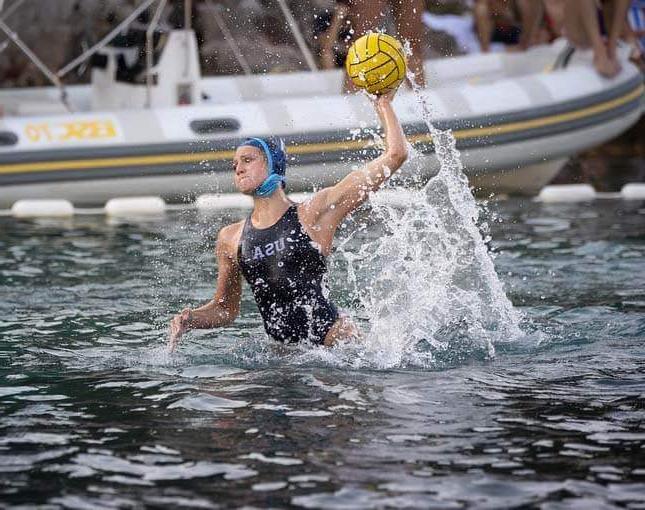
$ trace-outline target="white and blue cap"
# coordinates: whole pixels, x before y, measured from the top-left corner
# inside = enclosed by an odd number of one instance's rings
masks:
[[[258,138],[248,138],[239,146],[253,146],[263,151],[267,161],[268,176],[260,186],[255,191],[255,195],[259,197],[266,197],[272,195],[279,186],[285,187],[286,157],[286,153],[284,141],[280,138],[270,138],[266,139]]]

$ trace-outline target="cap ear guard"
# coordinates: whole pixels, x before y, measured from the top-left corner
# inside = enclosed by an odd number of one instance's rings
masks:
[[[273,156],[274,172],[280,175],[285,175],[287,162],[286,157],[286,150],[284,142],[281,138],[277,138],[276,142],[271,144],[275,146],[275,150],[273,152]]]

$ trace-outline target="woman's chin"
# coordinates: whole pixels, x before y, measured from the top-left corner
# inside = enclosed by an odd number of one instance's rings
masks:
[[[241,184],[236,185],[238,192],[245,195],[251,195],[254,193],[255,189],[254,187],[247,185]]]

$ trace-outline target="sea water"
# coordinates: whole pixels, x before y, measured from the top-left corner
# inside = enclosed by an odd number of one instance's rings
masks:
[[[380,258],[360,250],[369,245],[394,253],[389,262],[413,265],[421,280],[427,274],[411,256],[398,256],[410,247],[388,246],[383,218],[403,218],[409,211],[386,206],[361,211],[340,232],[345,243],[332,258],[330,286],[333,299],[356,315],[372,347],[357,352],[358,362],[346,350],[292,349],[267,341],[249,289],[244,289],[241,316],[230,328],[187,334],[176,356],[164,352],[168,318],[180,308],[206,301],[213,294],[216,271],[213,249],[216,233],[226,223],[242,218],[243,210],[212,214],[172,212],[160,219],[107,221],[102,217],[76,217],[70,221],[0,219],[0,413],[0,499],[5,506],[47,505],[51,508],[229,507],[376,508],[639,507],[645,487],[645,472],[642,467],[645,312],[645,206],[642,202],[604,201],[556,205],[515,199],[490,203],[485,216],[496,272],[514,311],[493,303],[494,320],[460,280],[465,263],[449,277],[450,263],[422,284],[402,271],[391,276],[392,296],[387,293],[389,263],[370,267],[359,262]],[[444,281],[464,298],[459,303],[447,292],[439,294],[455,311],[445,310],[429,296],[441,291],[436,281]],[[413,283],[419,299],[400,302],[402,280]],[[346,256],[352,253],[356,285],[348,277]],[[380,305],[378,295],[397,309],[369,309],[369,303]],[[419,334],[407,320],[407,309],[418,316]],[[515,313],[519,314],[523,337],[514,339]],[[478,287],[496,289],[483,275]],[[426,246],[435,263],[443,260]],[[419,205],[428,194],[419,191]]]

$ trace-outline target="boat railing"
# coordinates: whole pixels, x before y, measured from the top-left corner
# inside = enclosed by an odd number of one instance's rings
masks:
[[[62,79],[70,72],[87,61],[94,55],[105,48],[119,33],[137,19],[141,13],[150,7],[153,3],[158,2],[154,15],[146,31],[145,70],[145,81],[146,85],[145,106],[149,108],[152,106],[152,89],[156,82],[153,69],[154,63],[154,34],[168,0],[144,0],[120,23],[96,43],[57,71],[50,70],[47,66],[4,21],[18,9],[25,0],[17,0],[3,11],[4,0],[0,0],[0,31],[4,32],[7,36],[60,92],[60,100],[68,111],[73,111],[68,103],[66,90]],[[300,28],[291,11],[284,0],[276,0],[309,69],[314,72],[318,71],[315,59],[307,44]],[[240,64],[244,73],[248,75],[252,74],[252,70],[239,48],[218,9],[210,0],[206,3],[212,13],[216,23],[221,30],[227,44]],[[192,0],[185,0],[184,9],[184,29],[191,30]],[[185,60],[187,73],[187,63],[190,59],[188,54]],[[188,44],[185,51],[190,51]]]
[[[22,40],[15,31],[13,31],[5,21],[23,2],[23,0],[19,0],[13,4],[4,12],[2,12],[4,5],[4,0],[0,1],[0,12],[2,15],[0,18],[0,29],[23,53],[43,74],[60,92],[60,99],[67,109],[71,110],[67,102],[65,89],[63,84],[59,77],[50,70],[46,65]]]
[[[120,32],[129,25],[144,11],[151,5],[158,0],[144,0],[141,4],[133,10],[134,11],[98,42],[55,73],[61,78],[78,66],[86,61],[99,51],[109,44],[110,41]]]
[[[146,107],[150,108],[151,104],[152,90],[154,79],[152,71],[154,57],[153,52],[153,43],[154,33],[159,22],[163,10],[166,4],[166,0],[160,0],[157,6],[157,8],[149,25],[146,31],[146,69],[145,73],[146,79],[146,102],[145,100]]]
[[[276,0],[286,20],[290,30],[300,51],[303,55],[305,61],[311,72],[315,72],[319,70],[314,57],[306,42],[301,30],[291,11],[284,0]],[[226,43],[243,70],[244,74],[248,75],[253,74],[251,69],[248,63],[227,26],[221,14],[221,6],[215,6],[211,0],[206,0],[206,4],[211,12],[218,27],[222,33]]]
[[[145,0],[138,6],[119,24],[98,42],[56,72],[51,71],[47,66],[22,40],[17,33],[10,28],[5,21],[25,0],[17,0],[2,13],[4,1],[0,0],[0,29],[22,52],[60,92],[60,99],[68,111],[72,110],[67,101],[67,95],[62,78],[74,69],[88,60],[95,54],[107,46],[116,35],[129,25],[145,10],[155,2],[159,1],[161,4],[165,4],[167,0]],[[151,60],[147,59],[146,76],[150,75]],[[151,54],[150,48],[150,44],[147,53]],[[163,9],[157,9],[157,14]]]

